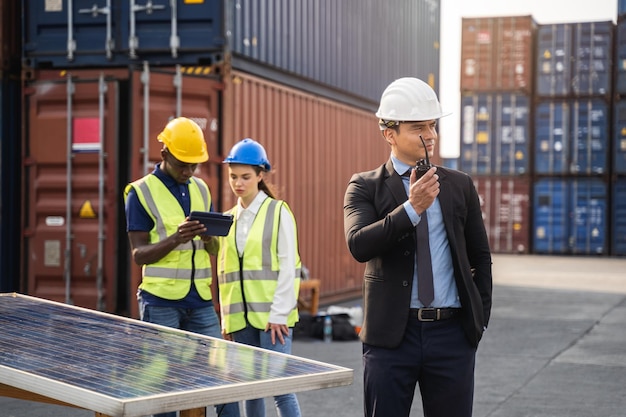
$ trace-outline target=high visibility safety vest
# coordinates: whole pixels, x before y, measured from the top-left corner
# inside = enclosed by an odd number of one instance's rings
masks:
[[[164,257],[155,263],[143,265],[142,272],[142,281],[139,288],[159,297],[170,300],[176,300],[183,299],[191,288],[192,276],[199,295],[207,301],[212,299],[211,287],[212,275],[210,258],[200,237],[196,236],[193,240],[178,246]],[[186,216],[180,204],[159,178],[154,175],[150,174],[128,185],[125,190],[125,199],[130,189],[134,188],[141,203],[154,222],[154,226],[150,232],[150,242],[162,241],[170,235],[177,232],[178,225],[183,222]],[[192,211],[209,211],[211,202],[210,192],[205,182],[192,176],[189,185],[189,192]]]
[[[278,235],[281,207],[285,207],[293,218],[296,247],[296,257],[294,289],[297,299],[300,283],[301,263],[297,248],[297,233],[293,214],[285,202],[268,197],[263,202],[253,222],[246,241],[241,262],[240,261],[236,245],[236,219],[227,236],[220,238],[220,248],[217,261],[221,311],[224,330],[230,333],[246,328],[247,323],[258,329],[265,329],[276,289],[279,272],[278,245]],[[288,316],[287,325],[292,328],[298,320],[297,304]],[[236,207],[228,211],[236,217]]]

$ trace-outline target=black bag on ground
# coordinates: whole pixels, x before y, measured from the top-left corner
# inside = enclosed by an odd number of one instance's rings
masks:
[[[346,341],[358,339],[358,336],[353,325],[350,322],[350,316],[346,313],[339,313],[330,315],[332,323],[332,339],[335,341]],[[323,334],[324,322],[325,316],[315,316],[311,327],[312,337],[323,340],[324,335]]]
[[[309,314],[299,313],[299,321],[295,325],[293,329],[293,339],[296,340],[311,338],[313,337],[313,329],[314,317]]]

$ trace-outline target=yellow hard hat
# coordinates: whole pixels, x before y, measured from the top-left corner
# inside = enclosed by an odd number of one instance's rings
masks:
[[[185,117],[178,117],[169,122],[158,136],[158,140],[164,144],[172,155],[179,161],[192,164],[206,162],[209,158],[206,144],[202,130],[197,123],[192,120]]]

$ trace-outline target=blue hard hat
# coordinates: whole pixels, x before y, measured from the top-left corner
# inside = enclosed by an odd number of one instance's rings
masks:
[[[265,150],[261,144],[250,138],[247,138],[240,141],[233,146],[228,155],[224,160],[223,163],[242,164],[262,167],[265,171],[269,171],[272,169]]]

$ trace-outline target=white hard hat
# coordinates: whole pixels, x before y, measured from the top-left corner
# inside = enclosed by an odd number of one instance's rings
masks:
[[[385,123],[392,121],[424,121],[437,119],[449,115],[451,112],[444,112],[433,89],[426,83],[419,79],[411,77],[406,77],[395,80],[384,91],[381,98],[379,108],[376,115],[381,121],[381,130],[386,129]]]

